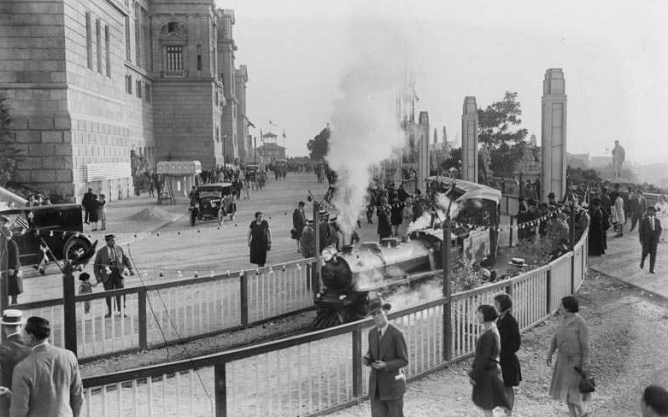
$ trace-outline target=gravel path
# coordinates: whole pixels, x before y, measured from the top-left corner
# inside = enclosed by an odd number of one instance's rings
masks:
[[[597,392],[587,406],[590,417],[625,417],[639,414],[639,398],[644,387],[650,384],[668,385],[668,351],[665,347],[668,340],[668,302],[621,284],[615,280],[595,274],[590,276],[579,293],[582,314],[590,326],[592,358],[592,371],[598,383]],[[522,348],[518,354],[521,363],[524,380],[517,393],[515,416],[526,417],[552,417],[569,415],[565,406],[548,399],[551,370],[544,364],[551,337],[557,325],[557,318],[552,318],[523,336]],[[470,401],[471,390],[466,373],[472,362],[468,360],[409,384],[405,399],[405,414],[411,416],[449,416],[456,417],[479,416],[483,414]],[[359,405],[337,412],[332,416],[370,416],[368,400]]]

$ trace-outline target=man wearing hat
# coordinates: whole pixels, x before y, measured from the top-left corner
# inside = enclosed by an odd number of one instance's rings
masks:
[[[9,416],[17,417],[21,416],[78,417],[83,403],[83,388],[77,359],[71,351],[53,346],[47,342],[50,335],[50,322],[42,317],[30,317],[24,327],[24,340],[32,349],[31,353],[15,367],[12,382],[12,396]]]
[[[297,248],[298,252],[301,252],[300,245],[300,240],[304,227],[306,223],[306,218],[304,210],[305,204],[303,201],[300,201],[297,208],[294,210],[292,218],[293,224],[293,231],[291,234],[292,239],[295,239],[297,243]]]
[[[93,269],[97,282],[102,282],[105,291],[124,288],[124,281],[123,274],[126,268],[132,276],[134,273],[131,263],[120,246],[115,245],[115,236],[111,234],[105,236],[107,245],[99,250],[97,252],[93,266]],[[104,317],[111,317],[112,311],[111,298],[107,297],[106,301],[108,308],[108,312]],[[117,294],[116,298],[118,313],[121,314],[121,296]]]
[[[647,216],[640,221],[639,232],[639,237],[642,248],[642,253],[640,267],[643,270],[645,260],[648,254],[650,257],[650,265],[649,272],[653,274],[655,273],[655,266],[657,247],[660,237],[662,231],[662,227],[659,220],[655,217],[656,211],[655,206],[650,206],[647,210]]]
[[[84,194],[81,204],[85,211],[84,218],[84,222],[89,225],[89,218],[91,211],[95,209],[94,204],[95,206],[95,196],[93,192],[92,188],[88,188],[88,192]]]
[[[12,389],[12,377],[15,366],[31,353],[31,349],[24,344],[21,335],[21,326],[23,323],[22,311],[14,309],[8,309],[3,312],[2,320],[0,322],[4,330],[7,339],[0,345],[0,385],[10,390]],[[9,416],[10,396],[6,395],[0,395],[0,416]]]
[[[299,242],[302,255],[306,258],[315,257],[315,232],[312,219],[308,219],[301,233],[301,236]]]
[[[372,368],[369,377],[369,393],[372,417],[403,417],[403,398],[406,388],[406,380],[402,369],[408,365],[407,345],[402,331],[389,322],[386,315],[391,308],[391,304],[385,303],[379,297],[371,301],[369,314],[373,317],[375,325],[368,333],[369,350],[363,358],[364,365]]]

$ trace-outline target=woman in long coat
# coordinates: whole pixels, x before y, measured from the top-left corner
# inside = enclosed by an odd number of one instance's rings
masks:
[[[605,216],[608,216],[601,207],[601,201],[597,198],[593,198],[592,205],[590,208],[590,220],[588,240],[589,245],[588,246],[589,255],[596,256],[604,255],[605,251],[604,234],[606,233],[605,222]]]
[[[7,247],[8,257],[7,261],[8,275],[7,286],[8,284],[8,293],[11,297],[11,304],[17,304],[18,295],[23,292],[23,286],[22,277],[20,269],[20,260],[18,244],[12,239],[12,233],[7,223],[4,223],[0,228],[0,238],[6,239],[7,243]]]
[[[551,367],[553,352],[558,351],[557,358],[554,366],[550,392],[551,398],[567,404],[570,417],[582,417],[586,415],[583,409],[583,402],[589,400],[590,394],[583,394],[579,392],[579,383],[582,376],[573,368],[577,367],[587,375],[589,367],[589,341],[588,328],[584,319],[578,314],[579,304],[576,298],[572,296],[562,298],[559,312],[562,317],[556,332],[552,340],[550,349],[547,356],[547,365]]]
[[[484,416],[493,417],[493,411],[497,406],[510,410],[510,405],[505,393],[504,384],[501,375],[501,369],[499,365],[500,339],[498,330],[494,322],[498,316],[494,307],[490,305],[481,305],[477,311],[477,320],[483,327],[483,332],[476,342],[475,356],[472,368],[469,374],[470,382],[473,386],[472,401],[483,410]]]
[[[250,248],[250,262],[261,267],[265,266],[267,254],[271,247],[271,231],[268,223],[265,219],[264,221],[262,212],[255,212],[255,220],[250,225],[248,236],[248,245]]]
[[[515,395],[513,387],[518,386],[522,379],[520,364],[516,354],[521,345],[521,337],[518,323],[511,313],[512,303],[511,297],[508,294],[502,293],[494,296],[495,307],[500,313],[497,322],[497,326],[500,337],[500,362],[506,395],[510,405],[509,410],[512,411]]]

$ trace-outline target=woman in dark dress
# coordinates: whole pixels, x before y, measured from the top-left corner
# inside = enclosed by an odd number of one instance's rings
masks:
[[[477,311],[477,320],[483,327],[483,331],[476,343],[475,357],[472,368],[469,374],[470,382],[473,386],[472,399],[475,405],[481,408],[485,417],[492,417],[494,408],[501,407],[509,411],[510,405],[506,396],[499,363],[500,340],[495,321],[498,316],[494,307],[490,305],[481,305]]]
[[[512,412],[515,396],[513,387],[518,386],[522,379],[520,364],[516,354],[521,345],[521,337],[518,323],[511,313],[512,299],[508,294],[502,293],[494,296],[495,307],[500,314],[497,320],[497,326],[500,337],[500,362],[506,395],[510,404],[509,411]]]
[[[390,212],[390,216],[392,236],[398,236],[398,232],[399,228],[403,221],[403,204],[400,204],[399,199],[395,197],[392,201],[392,204]]]
[[[255,212],[255,220],[251,222],[248,237],[248,245],[250,248],[250,262],[259,266],[263,268],[266,262],[267,253],[271,247],[271,231],[268,222],[263,219],[263,214],[260,212]]]
[[[7,284],[8,288],[8,293],[11,297],[11,304],[17,304],[18,295],[23,292],[23,288],[22,277],[20,269],[20,261],[18,244],[12,239],[12,233],[6,221],[0,228],[0,238],[6,238],[8,258],[7,260],[8,276]]]
[[[379,240],[390,237],[392,233],[390,222],[389,207],[387,206],[379,206],[377,210],[378,225],[377,226],[377,232],[379,236]]]
[[[589,255],[594,256],[599,256],[605,253],[604,235],[609,227],[609,221],[607,221],[604,211],[601,208],[601,202],[599,198],[594,198],[592,201],[592,205],[590,208],[590,219],[588,241],[589,245],[588,246]]]

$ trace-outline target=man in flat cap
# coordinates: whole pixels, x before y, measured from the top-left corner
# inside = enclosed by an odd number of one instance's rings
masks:
[[[12,377],[15,366],[31,353],[31,349],[24,343],[21,334],[21,327],[23,323],[22,311],[14,309],[9,309],[4,311],[0,322],[7,338],[0,346],[0,385],[5,388],[11,391],[12,387]],[[11,396],[6,394],[0,396],[0,416],[8,416]]]
[[[375,325],[368,333],[369,348],[367,353],[363,358],[364,365],[372,368],[369,377],[369,393],[372,417],[403,417],[403,398],[406,388],[406,380],[402,369],[408,365],[407,345],[402,331],[389,322],[386,315],[391,308],[391,304],[385,303],[380,298],[376,298],[371,301],[369,314],[373,317]]]
[[[127,268],[130,275],[135,275],[129,259],[124,253],[123,249],[115,244],[115,236],[111,234],[105,236],[106,246],[97,251],[93,267],[94,274],[98,282],[102,282],[105,291],[124,288],[124,281],[123,274]],[[111,298],[107,297],[106,301],[108,308],[108,312],[105,317],[111,317],[112,313]],[[119,314],[121,314],[121,295],[116,295],[116,303]]]

